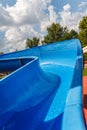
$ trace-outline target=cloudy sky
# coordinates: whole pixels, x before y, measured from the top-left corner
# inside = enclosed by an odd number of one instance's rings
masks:
[[[87,0],[0,0],[0,51],[5,52],[9,52],[17,50],[20,50],[25,48],[25,41],[27,38],[31,38],[34,36],[41,38],[47,33],[46,30],[46,28],[54,22],[59,22],[62,26],[66,26],[70,29],[74,29],[78,31],[78,24],[80,20],[81,20],[83,16],[87,16]]]

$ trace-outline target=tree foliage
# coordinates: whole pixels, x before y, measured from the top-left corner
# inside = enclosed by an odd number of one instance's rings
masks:
[[[75,38],[78,36],[78,33],[74,30],[69,31],[67,28],[68,27],[63,27],[58,23],[54,23],[49,27],[47,29],[48,34],[45,36],[44,35],[44,40],[41,42],[46,43],[50,43],[64,40],[68,39]]]
[[[80,22],[79,24],[79,28],[81,31],[85,29],[87,29],[87,16],[84,16]]]
[[[0,52],[0,54],[5,54],[2,52]]]
[[[34,37],[31,39],[28,38],[26,41],[26,48],[30,48],[35,47],[39,45],[39,38]]]
[[[84,55],[84,60],[87,60],[87,53],[84,53],[83,57]]]
[[[79,30],[80,30],[78,38],[79,38],[81,42],[83,47],[86,46],[87,46],[87,16],[84,16],[82,20],[80,21],[79,26]]]

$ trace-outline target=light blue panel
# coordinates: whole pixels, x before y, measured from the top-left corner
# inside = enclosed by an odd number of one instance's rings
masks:
[[[75,105],[79,104],[82,105],[82,90],[81,86],[77,86],[69,90],[68,96],[67,97],[66,104],[67,106],[71,105]]]
[[[86,128],[85,127],[84,120],[83,116],[82,107],[81,105],[73,105],[66,107],[64,112],[63,123],[62,130],[85,130]]]

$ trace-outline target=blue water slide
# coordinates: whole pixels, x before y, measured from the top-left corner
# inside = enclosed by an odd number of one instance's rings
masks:
[[[83,60],[82,51],[80,43],[78,39],[71,39],[73,40],[68,40],[54,43],[25,50],[6,54],[0,55],[0,72],[10,72],[10,74],[1,79],[0,80],[0,130],[86,130],[83,112],[82,101],[82,67],[83,69],[82,60]]]

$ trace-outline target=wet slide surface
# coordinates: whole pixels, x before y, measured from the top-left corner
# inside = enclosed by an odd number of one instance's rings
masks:
[[[82,88],[82,62],[83,58],[82,55],[82,51],[80,43],[78,39],[72,39],[74,40],[69,40],[61,42],[50,44],[44,46],[40,46],[35,48],[25,50],[18,52],[11,53],[5,54],[0,56],[0,72],[12,72],[7,76],[1,79],[0,82],[0,130],[85,130],[86,128],[85,122],[84,119],[83,115]]]

